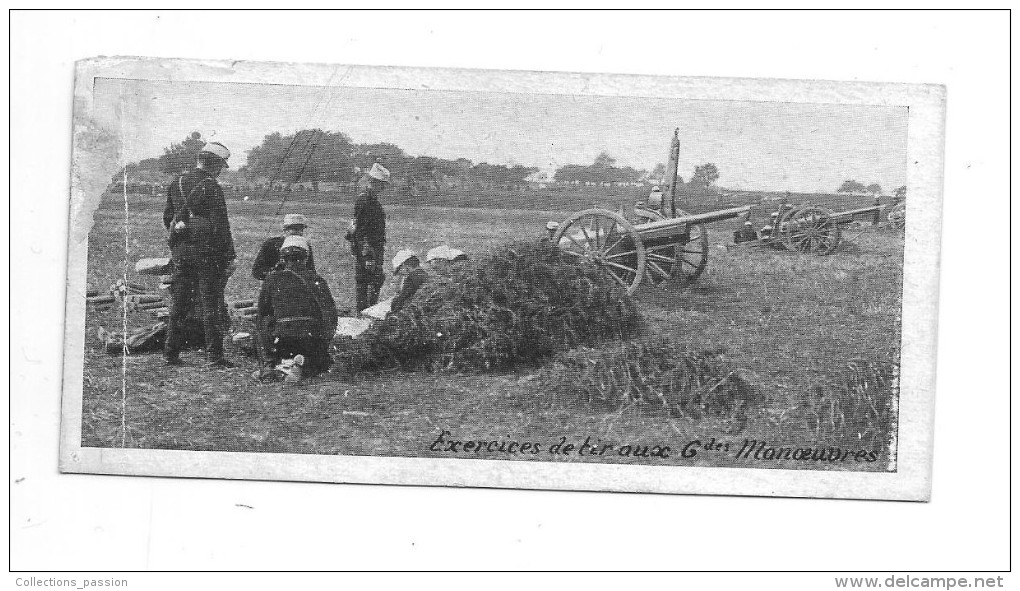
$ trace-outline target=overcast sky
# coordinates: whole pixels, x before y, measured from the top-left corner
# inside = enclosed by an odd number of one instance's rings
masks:
[[[411,154],[452,158],[463,157],[493,164],[520,164],[550,170],[565,164],[588,164],[605,149],[623,166],[648,169],[667,159],[673,128],[680,127],[680,175],[688,179],[695,165],[713,161],[721,173],[718,184],[727,188],[833,192],[844,179],[879,183],[887,193],[906,182],[907,108],[821,104],[749,102],[378,89],[362,89],[220,83],[199,83],[98,79],[95,88],[98,118],[116,122],[124,129],[126,162],[162,154],[162,148],[198,130],[205,139],[221,141],[232,150],[232,169],[244,164],[246,152],[275,130],[287,134],[307,127],[347,133],[356,143],[392,142]]]

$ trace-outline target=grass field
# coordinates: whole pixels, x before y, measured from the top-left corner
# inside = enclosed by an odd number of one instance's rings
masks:
[[[578,443],[588,437],[619,445],[670,445],[675,451],[691,440],[724,440],[739,446],[746,437],[784,446],[853,446],[854,441],[821,439],[811,427],[819,412],[818,385],[838,381],[848,362],[856,358],[899,362],[903,235],[881,228],[866,232],[828,257],[801,255],[764,248],[724,248],[738,220],[710,226],[710,265],[699,281],[689,288],[643,286],[636,296],[650,329],[700,350],[723,349],[726,362],[761,388],[766,401],[738,434],[719,421],[672,418],[660,409],[637,404],[609,413],[565,403],[528,388],[533,369],[516,373],[459,375],[393,372],[348,383],[330,374],[298,387],[261,383],[250,377],[258,364],[235,353],[238,369],[214,371],[200,367],[198,352],[184,355],[196,363],[183,368],[163,366],[160,355],[111,356],[100,350],[96,328],[121,329],[123,311],[89,312],[86,329],[82,443],[86,446],[363,455],[454,457],[428,448],[443,429],[459,439],[558,441],[561,436]],[[462,195],[433,199],[430,206],[386,204],[389,231],[388,258],[400,247],[423,251],[444,242],[475,255],[509,239],[541,238],[546,220],[564,218],[576,208],[597,204],[614,208],[640,197],[635,188],[555,196],[532,195],[477,199],[470,208]],[[166,255],[161,199],[129,195],[128,249],[125,253],[123,196],[104,195],[89,239],[88,284],[101,290],[123,276],[155,286],[155,280],[133,274],[137,258]],[[342,237],[352,211],[349,199],[327,195],[296,194],[289,210],[308,214],[318,269],[332,287],[340,309],[353,307],[353,259]],[[229,204],[239,269],[228,285],[228,298],[254,297],[259,284],[249,273],[259,242],[278,231],[277,202],[268,199],[242,202],[232,197]],[[686,459],[675,453],[653,463],[666,464],[877,470],[886,468],[885,449],[876,463],[765,462],[709,453]],[[632,457],[514,456],[553,461],[634,462]],[[150,316],[128,313],[129,328],[153,323]],[[127,377],[126,407],[121,406],[122,369]],[[696,211],[732,205],[710,203],[684,208]],[[857,447],[879,447],[876,441],[860,440]],[[846,209],[870,203],[845,203]]]

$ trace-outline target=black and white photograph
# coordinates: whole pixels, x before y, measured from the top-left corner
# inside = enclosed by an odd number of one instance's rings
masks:
[[[673,589],[1009,588],[1011,578],[1011,395],[1010,19],[1008,10],[651,9],[615,10],[450,9],[284,10],[253,4],[242,10],[11,10],[9,16],[9,588],[296,588]]]
[[[911,488],[850,487],[828,495],[925,499],[923,469],[900,460],[902,416],[929,395],[916,359],[906,375],[920,376],[904,394],[904,293],[913,306],[911,347],[926,349],[933,301],[922,285],[904,286],[905,267],[937,286],[938,184],[911,178],[937,164],[943,91],[939,87],[758,81],[714,99],[734,82],[604,78],[602,92],[562,75],[317,66],[303,68],[304,83],[281,83],[272,64],[216,65],[129,58],[78,63],[75,161],[82,267],[74,269],[67,330],[81,336],[64,383],[81,394],[66,400],[64,470],[119,470],[116,451],[242,452],[298,470],[302,461],[274,459],[272,454],[324,456],[356,465],[359,458],[416,458],[444,467],[431,483],[468,483],[503,470],[588,470],[587,465],[641,467],[640,479],[591,472],[576,488],[700,492],[669,472],[720,467],[789,473],[918,475]],[[329,468],[298,477],[344,480],[365,475]],[[133,474],[172,469],[158,456],[130,466]],[[562,480],[534,476],[527,486],[564,487]],[[922,426],[907,438],[907,449],[925,446]],[[733,480],[713,489],[752,493]],[[923,253],[909,262],[908,239]]]

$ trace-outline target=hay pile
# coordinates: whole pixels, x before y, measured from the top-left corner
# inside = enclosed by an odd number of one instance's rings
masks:
[[[602,409],[615,409],[634,402],[642,402],[665,408],[673,416],[697,419],[710,416],[731,421],[735,430],[742,430],[751,412],[761,406],[764,401],[760,391],[726,365],[720,352],[695,352],[668,340],[656,338],[623,343],[601,349],[579,348],[558,356],[537,378],[537,390],[570,406],[575,406],[579,403]]]
[[[608,274],[588,262],[566,255],[550,243],[510,243],[479,259],[458,264],[442,275],[432,276],[403,310],[376,324],[357,339],[343,343],[335,360],[347,372],[392,368],[467,371],[492,371],[532,364],[567,349],[635,336],[642,318],[633,301]]]

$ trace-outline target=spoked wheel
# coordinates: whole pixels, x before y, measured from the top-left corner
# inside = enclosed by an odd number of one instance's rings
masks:
[[[646,253],[646,266],[645,281],[658,286],[673,276],[678,265],[676,244],[671,241],[667,242],[662,240],[650,241],[643,241]],[[628,219],[634,226],[663,220],[667,218],[658,210],[646,208],[635,207]]]
[[[688,228],[688,233],[681,237],[682,241],[677,244],[676,251],[678,263],[674,275],[683,287],[689,285],[698,279],[707,266],[709,249],[708,234],[706,227],[702,224],[690,224]],[[678,211],[678,216],[687,216],[687,213]]]
[[[680,286],[687,286],[697,280],[707,266],[708,258],[708,237],[707,230],[703,224],[688,225],[686,233],[670,239],[644,240],[646,254],[646,280],[655,285],[660,285],[668,279],[676,279]],[[636,224],[659,221],[667,218],[657,211],[653,210],[635,208],[633,218]],[[677,217],[688,216],[687,212],[678,209]]]
[[[646,252],[640,236],[632,224],[619,214],[606,210],[596,208],[582,211],[574,214],[563,223],[554,235],[553,242],[559,245],[564,253],[589,260],[607,271],[630,295],[635,292],[645,272]]]
[[[887,219],[893,227],[901,230],[905,228],[906,221],[905,217],[906,211],[906,207],[905,202],[900,202],[893,206],[887,215]]]
[[[839,227],[832,219],[833,213],[825,208],[813,206],[806,206],[795,211],[786,217],[781,232],[784,245],[790,250],[822,255],[832,253],[841,241],[841,232]]]
[[[785,242],[785,237],[788,227],[788,222],[798,210],[804,206],[796,206],[789,204],[785,204],[779,209],[779,214],[775,222],[772,237],[771,244],[790,251],[791,247]]]

